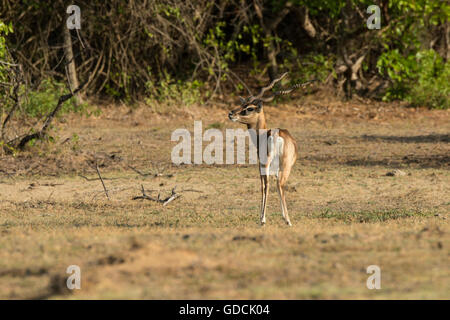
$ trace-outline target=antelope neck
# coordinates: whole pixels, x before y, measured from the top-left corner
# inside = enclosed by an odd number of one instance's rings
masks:
[[[254,144],[255,144],[257,149],[257,153],[258,161],[260,158],[260,139],[263,139],[262,135],[266,135],[267,133],[267,127],[264,114],[262,110],[260,114],[258,117],[256,122],[247,124],[247,128],[248,130],[252,129],[256,131],[257,135],[256,136],[256,141],[255,139],[251,139]],[[259,130],[263,130],[262,132]],[[267,140],[267,136],[265,136],[266,138]]]
[[[264,113],[262,110],[257,120],[256,123],[247,124],[247,128],[248,130],[251,129],[255,130],[259,133],[260,128],[261,129],[266,129],[267,131],[267,127],[265,119]]]

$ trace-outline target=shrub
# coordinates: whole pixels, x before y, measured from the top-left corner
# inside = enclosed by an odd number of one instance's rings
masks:
[[[197,103],[202,103],[202,94],[201,90],[204,86],[203,82],[197,80],[189,81],[175,80],[166,73],[162,76],[162,80],[157,83],[150,81],[146,83],[146,90],[147,96],[145,99],[146,104],[153,106],[156,104],[180,104],[187,106]]]
[[[59,96],[70,93],[67,87],[64,83],[58,82],[52,79],[45,79],[37,89],[31,90],[28,91],[23,100],[23,114],[30,117],[42,117],[48,114],[52,110],[54,109],[58,102]],[[73,97],[64,103],[59,113],[61,115],[70,112],[75,112],[86,113],[88,110],[88,104],[84,103],[80,105],[77,105]],[[22,89],[23,93],[26,90]]]
[[[409,102],[414,106],[425,106],[438,109],[446,109],[450,107],[449,97],[450,93],[449,87],[450,75],[450,67],[449,62],[444,63],[441,57],[433,50],[426,50],[420,51],[415,54],[411,54],[405,57],[397,49],[385,52],[379,58],[377,64],[378,69],[381,74],[390,78],[392,85],[384,95],[383,100],[388,101],[396,99],[403,99]]]
[[[448,61],[444,63],[441,57],[437,53],[432,50],[417,54],[417,60],[420,66],[417,78],[417,84],[412,86],[407,100],[414,106],[426,105],[431,108],[440,109],[448,109],[450,106],[450,64]]]
[[[329,74],[333,73],[335,77],[334,64],[334,60],[332,56],[327,57],[321,54],[310,54],[300,57],[296,57],[297,65],[294,72],[292,76],[295,80],[294,82],[304,82],[312,79],[316,79],[322,82],[325,81]]]

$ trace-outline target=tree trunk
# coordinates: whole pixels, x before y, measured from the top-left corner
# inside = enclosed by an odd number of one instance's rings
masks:
[[[296,8],[296,11],[297,15],[301,22],[301,25],[308,35],[309,37],[314,38],[315,38],[317,33],[316,30],[309,17],[309,11],[307,7],[303,8],[305,9],[300,8]]]
[[[268,60],[269,66],[268,70],[269,76],[271,81],[278,77],[278,66],[276,58],[277,52],[276,46],[272,39],[272,34],[276,34],[275,30],[279,24],[290,11],[293,5],[290,1],[286,2],[283,8],[272,21],[269,22],[265,21],[263,13],[263,8],[258,0],[254,0],[254,4],[255,12],[259,19],[261,27],[264,32],[264,36],[269,40],[269,44],[266,50],[266,55]]]
[[[70,89],[72,91],[79,87],[79,84],[77,76],[76,69],[75,61],[73,53],[71,36],[70,31],[65,24],[63,24],[64,46],[64,50],[65,58],[67,75],[69,83]],[[79,94],[76,94],[75,97],[77,105],[81,104],[82,100]]]
[[[273,40],[270,40],[269,46],[267,48],[267,55],[269,63],[269,67],[268,70],[270,81],[274,80],[278,75],[278,66],[276,58],[277,52],[276,53],[276,48],[273,42]],[[271,33],[269,31],[266,35],[266,37],[271,37]]]

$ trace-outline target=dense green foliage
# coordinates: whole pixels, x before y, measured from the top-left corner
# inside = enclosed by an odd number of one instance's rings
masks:
[[[0,19],[0,61],[7,63],[11,62],[7,48],[6,42],[6,38],[13,30],[12,23],[6,24]],[[0,83],[5,84],[10,82],[8,70],[9,66],[0,62]],[[4,96],[10,93],[11,88],[4,85],[0,85],[0,102]],[[2,104],[6,104],[5,100]]]
[[[268,75],[290,70],[291,81],[296,82],[316,78],[336,88],[339,94],[339,84],[345,80],[357,94],[388,100],[403,99],[414,105],[448,109],[450,6],[446,1],[422,0],[407,1],[401,0],[336,0],[248,1],[242,0],[198,1],[157,0],[142,2],[111,1],[107,2],[78,1],[81,11],[82,26],[79,35],[72,30],[72,39],[78,76],[81,80],[89,78],[89,93],[125,101],[142,100],[153,106],[168,103],[188,105],[231,93],[246,95],[246,85],[254,87],[266,81]],[[28,85],[38,91],[32,94],[26,113],[36,116],[47,110],[44,95],[48,94],[51,101],[61,88],[54,84],[64,82],[66,77],[63,59],[63,31],[67,17],[66,10],[68,3],[61,1],[47,2],[1,0],[0,12],[0,61],[6,58],[2,53],[2,41],[9,46],[13,58],[23,66]],[[369,30],[366,25],[368,17],[367,6],[377,4],[381,10],[381,30]],[[388,82],[385,91],[372,93],[371,80],[376,78]],[[363,57],[361,69],[351,75],[344,70],[359,58]]]
[[[405,99],[415,106],[427,105],[434,108],[446,109],[450,107],[450,102],[449,98],[450,94],[450,62],[444,63],[442,58],[433,50],[418,51],[415,55],[404,56],[396,49],[382,54],[378,61],[378,65],[380,73],[388,76],[392,80],[393,84],[387,91],[383,98],[386,100],[399,99]]]
[[[51,79],[44,79],[41,83],[39,88],[34,90],[30,90],[27,95],[27,99],[23,102],[23,110],[25,114],[32,117],[36,117],[40,118],[48,114],[56,105],[60,96],[68,93],[68,90],[64,83],[58,82]],[[67,103],[64,104],[61,111],[64,113],[77,110],[74,99],[70,99]]]
[[[6,37],[9,33],[13,32],[12,24],[10,22],[7,26],[4,22],[0,20],[0,60],[4,61],[8,61],[8,54],[6,48]],[[0,64],[0,81],[5,82],[7,81],[7,75],[5,74],[5,70],[6,66],[2,64]]]

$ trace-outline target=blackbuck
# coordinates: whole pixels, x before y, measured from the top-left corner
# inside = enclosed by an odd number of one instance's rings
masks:
[[[297,143],[287,130],[283,129],[268,129],[266,123],[263,107],[263,102],[270,102],[277,96],[291,93],[295,89],[305,87],[313,81],[300,84],[296,84],[288,89],[274,92],[269,97],[262,97],[265,93],[273,88],[275,84],[283,79],[288,74],[285,73],[279,77],[275,79],[267,86],[262,88],[257,95],[244,98],[240,97],[241,103],[240,107],[229,112],[228,116],[231,121],[241,123],[246,125],[248,130],[255,133],[256,139],[251,139],[256,145],[258,156],[258,162],[260,170],[261,192],[261,208],[260,221],[263,226],[266,222],[266,208],[269,190],[269,174],[275,174],[277,178],[277,188],[280,199],[280,204],[283,217],[288,225],[292,226],[289,216],[286,204],[284,185],[286,185],[291,170],[297,159]],[[278,160],[274,169],[273,164],[274,160]],[[267,150],[259,150],[264,148]]]

